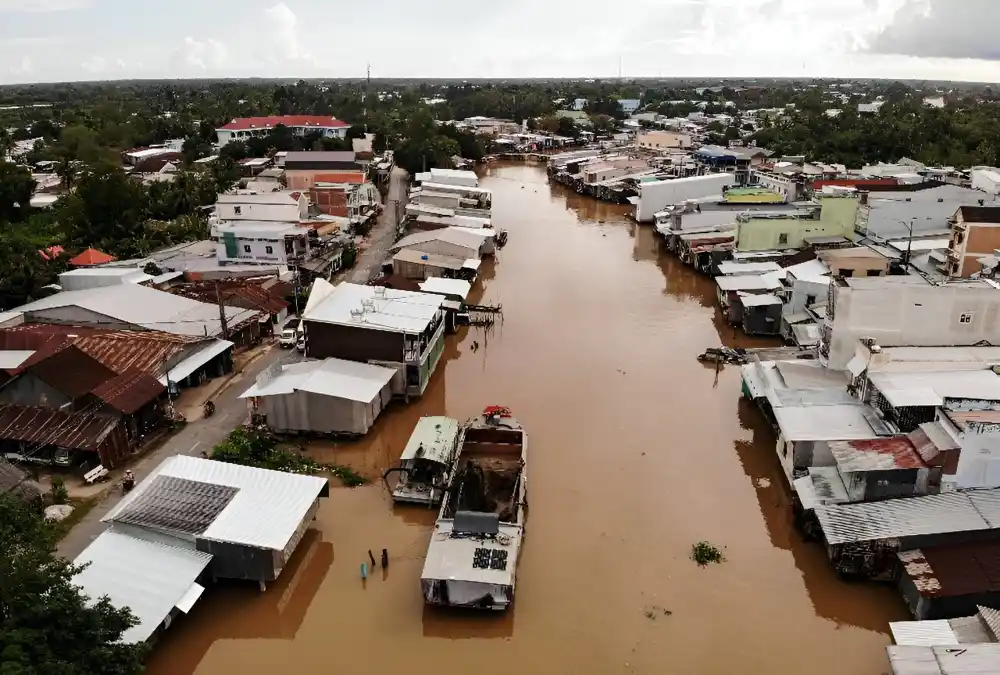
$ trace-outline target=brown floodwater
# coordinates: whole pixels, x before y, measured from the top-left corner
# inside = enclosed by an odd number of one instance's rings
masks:
[[[463,420],[490,404],[506,404],[526,427],[530,440],[531,509],[513,609],[504,615],[433,611],[423,606],[418,582],[434,513],[424,508],[393,508],[380,482],[358,489],[335,488],[322,506],[315,525],[279,581],[262,594],[252,585],[228,584],[209,590],[192,612],[169,629],[149,659],[152,675],[206,675],[312,673],[436,675],[473,672],[477,675],[524,673],[599,675],[637,673],[841,675],[886,672],[887,622],[908,617],[892,588],[838,582],[819,546],[801,542],[791,527],[788,493],[775,456],[773,433],[740,395],[739,369],[730,366],[717,373],[694,359],[707,346],[771,344],[736,339],[713,303],[713,283],[662,251],[654,231],[631,221],[624,207],[602,204],[548,183],[543,168],[517,164],[491,167],[481,183],[493,191],[494,222],[511,233],[495,264],[487,263],[472,300],[503,305],[504,321],[489,334],[473,331],[448,338],[445,356],[422,400],[390,408],[363,442],[317,447],[317,457],[350,465],[374,479],[395,461],[419,416],[446,414]],[[701,569],[689,558],[692,544],[703,539],[724,548],[726,562]],[[359,565],[386,547],[391,564],[360,580]]]

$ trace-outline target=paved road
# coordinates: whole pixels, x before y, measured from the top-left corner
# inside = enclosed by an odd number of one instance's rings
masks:
[[[351,272],[347,280],[353,283],[364,283],[378,275],[379,269],[396,237],[397,215],[402,213],[408,198],[408,173],[399,167],[394,167],[390,176],[389,190],[379,222],[372,230],[369,245],[359,256],[355,267]],[[398,202],[400,206],[396,206],[394,202]]]
[[[140,481],[165,459],[178,454],[199,455],[225,439],[232,430],[247,420],[248,412],[246,401],[237,398],[256,378],[258,374],[276,361],[287,363],[297,362],[303,358],[296,350],[286,351],[276,346],[249,365],[244,371],[234,376],[224,390],[213,398],[216,404],[216,412],[212,417],[190,422],[183,429],[161,446],[144,457],[131,468]],[[116,485],[97,506],[67,534],[58,546],[58,552],[65,557],[73,559],[107,528],[100,520],[121,500],[121,489]]]

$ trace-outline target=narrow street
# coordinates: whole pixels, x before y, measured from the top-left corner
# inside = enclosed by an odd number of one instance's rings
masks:
[[[389,188],[383,211],[380,216],[379,221],[370,234],[368,247],[360,253],[354,268],[348,276],[346,281],[363,284],[375,276],[390,247],[395,241],[399,215],[403,213],[408,197],[408,173],[399,167],[394,167],[390,176]],[[401,204],[397,208],[396,203]]]
[[[275,362],[292,363],[303,358],[296,350],[285,351],[275,347],[249,365],[247,369],[233,377],[213,399],[216,405],[216,413],[209,419],[193,419],[179,432],[130,468],[140,481],[165,459],[176,454],[197,455],[210,449],[225,439],[232,430],[245,421],[248,413],[246,402],[237,397],[254,381],[258,374]],[[384,210],[369,237],[370,245],[360,253],[354,269],[347,275],[347,280],[356,283],[364,283],[376,273],[396,237],[396,215],[402,212],[402,207],[395,207],[394,201],[405,204],[408,192],[408,174],[397,166],[392,171],[389,190]],[[122,493],[116,482],[101,501],[59,543],[58,552],[65,557],[72,559],[85,549],[106,527],[100,520],[120,501]]]

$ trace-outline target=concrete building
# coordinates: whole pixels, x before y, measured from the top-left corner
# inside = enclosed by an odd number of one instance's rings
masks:
[[[848,237],[853,233],[859,202],[854,196],[818,196],[819,207],[809,207],[790,212],[780,211],[773,214],[759,213],[749,213],[737,217],[736,250],[743,252],[798,249],[807,247],[806,239],[822,236],[841,236]]]
[[[641,99],[619,99],[618,104],[626,115],[631,115],[637,111],[641,106]]]
[[[219,194],[216,205],[216,217],[221,221],[257,221],[295,223],[308,218],[308,200],[303,192],[282,191],[260,194]]]
[[[973,169],[970,173],[971,186],[973,189],[982,191],[991,197],[994,197],[1000,193],[1000,171],[992,168],[984,168]]]
[[[213,226],[213,237],[216,241],[217,251],[217,258],[220,264],[258,264],[284,266],[294,265],[308,259],[310,251],[309,229],[285,222],[242,221],[219,222]]]
[[[402,238],[393,245],[391,250],[396,251],[407,249],[412,249],[424,253],[440,255],[464,259],[479,259],[486,255],[492,254],[494,250],[494,242],[492,237],[482,231],[461,227],[445,227],[445,228],[416,232]]]
[[[392,397],[393,379],[402,380],[402,374],[391,368],[333,358],[320,361],[310,361],[288,365],[274,364],[258,376],[254,385],[240,396],[248,400],[253,414],[264,416],[264,422],[268,428],[277,432],[295,434],[306,433],[362,435],[366,434]],[[395,388],[402,389],[400,381]]]
[[[951,237],[947,253],[947,260],[943,267],[943,272],[948,276],[954,278],[967,278],[982,271],[983,267],[979,260],[985,256],[993,255],[996,250],[1000,248],[1000,206],[981,207],[975,206],[963,206],[956,211],[951,226]]]
[[[444,297],[439,295],[344,283],[335,287],[318,279],[314,284],[304,315],[309,355],[314,358],[335,358],[387,366],[401,373],[404,377],[393,394],[407,396],[418,396],[424,392],[437,365],[444,347]]]
[[[286,115],[262,117],[238,118],[216,130],[219,148],[235,140],[246,140],[253,137],[267,136],[272,133],[277,126],[282,125],[290,129],[295,136],[303,136],[317,134],[332,138],[345,138],[350,124],[330,116],[314,115]]]
[[[857,232],[867,235],[875,235],[887,240],[900,240],[909,238],[911,234],[915,237],[926,236],[950,236],[950,221],[960,206],[995,206],[994,197],[981,191],[949,184],[928,183],[931,187],[923,189],[880,191],[862,194],[856,227]]]
[[[319,183],[359,183],[365,180],[364,167],[357,161],[354,151],[301,151],[287,153],[284,166],[287,185],[290,190],[309,190]]]
[[[652,222],[658,213],[671,206],[690,200],[698,200],[721,195],[729,187],[736,184],[732,174],[721,173],[666,180],[643,182],[639,183],[639,194],[635,199],[634,218],[640,222]]]
[[[825,250],[818,253],[818,258],[828,266],[832,276],[848,278],[855,277],[879,277],[888,275],[889,260],[878,252],[866,247],[852,247],[846,248]]]
[[[692,145],[692,137],[688,134],[669,131],[644,131],[639,133],[636,138],[635,145],[640,148],[655,150],[678,149],[689,149]]]
[[[935,285],[919,276],[894,276],[874,278],[844,278],[840,276],[830,285],[820,355],[827,360],[830,369],[845,370],[855,355],[855,343],[860,338],[873,338],[878,345],[891,346],[951,346],[974,345],[984,340],[992,344],[1000,343],[1000,323],[996,320],[1000,309],[1000,290],[987,281],[963,281]],[[837,274],[837,263],[827,259],[833,274]]]

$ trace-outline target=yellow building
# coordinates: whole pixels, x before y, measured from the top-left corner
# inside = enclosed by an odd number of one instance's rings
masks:
[[[737,223],[735,249],[740,252],[797,249],[805,248],[805,238],[821,236],[840,236],[849,237],[853,234],[859,202],[856,197],[847,195],[817,197],[820,206],[783,213],[777,212],[767,217],[745,215],[738,218]]]

